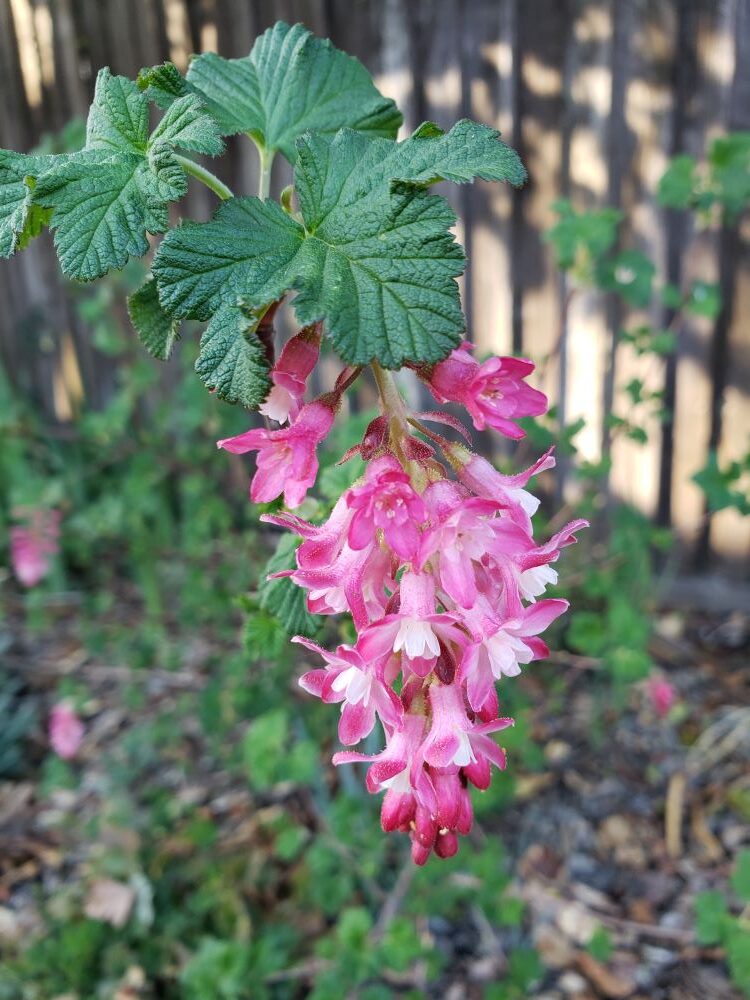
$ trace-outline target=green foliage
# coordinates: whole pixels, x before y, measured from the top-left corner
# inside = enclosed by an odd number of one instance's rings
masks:
[[[179,324],[164,311],[159,302],[155,279],[150,274],[139,289],[128,297],[128,310],[131,321],[142,343],[150,355],[159,360],[167,360],[171,354],[178,332]]]
[[[319,631],[321,624],[321,617],[308,613],[306,606],[305,591],[287,578],[267,579],[272,574],[296,568],[294,556],[301,539],[288,532],[280,536],[275,552],[260,574],[259,599],[260,608],[275,617],[287,635],[301,635],[312,637]]]
[[[709,890],[698,894],[695,901],[696,935],[699,944],[708,947],[719,945],[724,948],[732,981],[744,995],[750,997],[750,923],[747,918],[746,908],[750,900],[750,850],[745,849],[739,852],[731,879],[731,888],[745,907],[745,911],[738,916],[733,915],[728,902],[720,890]]]
[[[238,402],[249,408],[258,408],[272,387],[269,375],[270,366],[264,346],[254,334],[263,311],[230,306],[224,306],[215,313],[203,334],[200,343],[200,351],[195,368],[206,387],[215,392],[219,398],[231,403]]]
[[[709,168],[709,189],[711,194],[724,210],[730,220],[736,219],[750,201],[750,132],[737,132],[714,140],[709,150],[708,160]]]
[[[717,453],[711,450],[705,467],[693,476],[693,480],[704,492],[709,511],[716,512],[729,508],[734,509],[744,516],[750,515],[750,490],[747,485],[750,478],[750,450],[741,460],[732,462],[722,469],[719,465]]]
[[[463,255],[449,231],[455,220],[448,203],[421,190],[442,178],[461,183],[477,177],[521,183],[525,175],[516,155],[503,144],[494,130],[463,120],[444,136],[437,127],[423,128],[400,144],[341,129],[333,138],[310,132],[299,138],[295,185],[300,207],[300,222],[277,205],[252,198],[235,199],[220,207],[212,221],[204,224],[187,223],[167,235],[153,262],[162,304],[176,316],[228,323],[243,301],[261,314],[288,291],[295,288],[294,310],[301,325],[322,321],[340,357],[352,364],[366,364],[375,358],[387,367],[398,368],[406,361],[436,362],[460,341],[464,326],[455,278],[463,271]]]
[[[35,176],[41,173],[51,164],[52,158],[48,156],[29,156],[7,150],[0,150],[0,258],[10,256],[25,243],[33,230],[37,228],[32,217],[33,207],[32,201],[34,180]]]
[[[153,277],[132,296],[128,309],[146,350],[161,361],[170,355],[181,318],[207,321],[196,369],[206,386],[226,401],[257,409],[269,392],[268,359],[255,331],[268,308],[295,291],[294,312],[304,325],[321,321],[342,359],[357,366],[376,360],[396,369],[406,362],[438,362],[459,342],[465,328],[456,279],[463,269],[463,253],[450,231],[456,219],[448,203],[424,190],[442,179],[464,184],[478,178],[522,184],[527,176],[516,153],[502,143],[496,130],[463,120],[446,133],[428,121],[403,143],[393,141],[403,118],[393,102],[379,94],[363,65],[302,27],[279,22],[257,39],[248,57],[228,60],[209,52],[192,59],[185,79],[169,62],[140,72],[136,82],[101,69],[87,123],[84,148],[69,154],[24,155],[0,150],[0,256],[9,256],[50,224],[64,274],[89,282],[149,251],[149,237],[169,229],[168,205],[184,196],[191,173],[227,202],[207,224],[186,223],[165,238],[154,260]],[[257,145],[260,156],[260,199],[235,198],[220,180],[175,150],[216,157],[223,151],[223,136],[244,133]],[[295,212],[291,187],[279,203],[265,201],[276,151],[295,164],[294,190],[300,209]],[[149,135],[151,101],[165,112]]]
[[[295,742],[291,737],[289,713],[281,708],[255,718],[246,733],[243,748],[246,772],[254,788],[263,790],[285,780],[305,783],[311,781],[317,766],[317,748],[306,741]]]
[[[11,675],[6,667],[0,667],[0,780],[7,780],[18,775],[23,770],[25,743],[37,723],[37,709],[30,699],[22,697],[22,686],[20,681]]]
[[[636,250],[625,250],[601,262],[598,269],[598,284],[604,290],[618,292],[629,305],[642,308],[649,304],[652,294],[652,285],[655,267],[645,254]]]
[[[696,163],[693,157],[684,154],[674,157],[669,166],[659,181],[657,192],[660,203],[665,207],[679,209],[687,208],[691,203],[696,183]]]
[[[552,245],[558,266],[563,270],[572,272],[577,281],[584,284],[591,283],[597,262],[609,252],[616,242],[618,229],[622,216],[619,211],[609,208],[596,211],[576,212],[568,200],[559,200],[552,205],[560,220],[545,233],[545,239]]]
[[[249,133],[260,146],[271,152],[280,151],[292,162],[296,156],[296,139],[308,129],[328,134],[346,126],[371,135],[394,138],[403,118],[393,102],[382,97],[359,61],[335,48],[329,41],[316,38],[300,24],[291,27],[281,21],[258,38],[249,56],[229,61],[209,52],[193,60],[188,71],[188,84],[203,95],[225,134]]]
[[[182,971],[180,979],[185,989],[186,997],[192,1000],[201,1000],[208,996],[216,996],[218,1000],[240,1000],[251,997],[251,981],[250,952],[247,942],[237,941],[222,941],[206,937],[201,943],[197,951],[191,958]]]
[[[607,930],[600,926],[595,930],[586,947],[588,952],[598,961],[606,964],[612,955],[613,947],[611,936]]]
[[[719,286],[715,283],[697,281],[691,286],[685,306],[687,310],[692,314],[714,320],[718,317],[721,309],[721,295]]]
[[[735,868],[731,880],[731,885],[733,890],[744,903],[750,903],[750,849],[744,849],[738,854]]]
[[[162,233],[168,228],[167,204],[183,196],[188,185],[184,171],[174,156],[175,147],[215,155],[223,148],[215,124],[196,97],[190,95],[175,103],[148,138],[148,101],[135,84],[104,69],[98,75],[94,102],[90,108],[85,150],[37,167],[33,199],[36,204],[53,212],[50,220],[63,272],[85,282],[124,266],[130,256],[142,256],[148,249],[147,233]]]
[[[706,163],[699,165],[693,157],[682,154],[673,160],[661,180],[658,189],[659,202],[666,207],[677,209],[692,209],[707,218],[713,210],[728,224],[734,224],[750,200],[750,132],[736,132],[716,139],[710,144]]]

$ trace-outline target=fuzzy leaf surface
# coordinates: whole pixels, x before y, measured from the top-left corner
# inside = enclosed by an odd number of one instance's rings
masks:
[[[393,102],[379,93],[366,69],[358,60],[335,48],[329,41],[317,38],[300,24],[292,26],[279,22],[257,39],[249,55],[239,59],[225,59],[213,53],[206,53],[193,60],[187,73],[187,84],[201,95],[225,136],[247,131],[267,150],[279,150],[292,162],[296,156],[295,141],[307,128],[330,134],[345,126],[373,135],[394,138],[403,118]],[[165,82],[173,89],[178,85],[170,75]]]
[[[45,171],[38,173],[32,197],[34,204],[48,210],[63,273],[82,281],[92,280],[124,266],[130,256],[142,256],[149,248],[147,234],[163,233],[168,227],[167,204],[182,197],[187,189],[187,176],[174,155],[174,147],[214,155],[224,147],[216,125],[196,95],[187,95],[174,102],[149,137],[148,97],[133,82],[103,69],[99,74],[87,124],[87,146],[81,152],[64,157],[46,157]]]
[[[28,177],[34,178],[50,166],[55,157],[46,155],[27,155],[8,150],[0,150],[0,258],[10,257],[17,249],[27,243],[32,236],[37,235],[39,218],[35,213],[32,201],[33,186],[26,182]]]
[[[159,302],[155,279],[149,275],[140,288],[128,297],[128,310],[131,321],[142,344],[151,355],[160,360],[168,359],[178,335],[179,323],[164,310]]]
[[[207,113],[204,103],[194,94],[187,94],[172,103],[152,133],[149,143],[163,143],[197,153],[216,156],[223,152],[224,144],[216,121]]]
[[[455,278],[463,271],[464,254],[449,231],[456,218],[447,202],[423,189],[441,178],[464,182],[475,176],[521,183],[525,175],[516,155],[503,144],[493,129],[462,121],[445,135],[433,125],[401,143],[369,138],[346,128],[332,137],[310,132],[299,138],[295,182],[303,224],[289,217],[278,205],[251,198],[227,200],[208,224],[187,223],[165,237],[153,264],[163,305],[177,315],[205,320],[224,304],[262,308],[293,288],[297,293],[293,307],[303,325],[321,320],[341,357],[350,364],[366,364],[374,358],[387,367],[398,368],[406,361],[437,362],[460,342],[465,327]]]
[[[208,388],[215,391],[218,397],[230,403],[239,403],[249,408],[257,408],[267,396],[272,386],[268,373],[270,367],[262,342],[254,335],[260,317],[237,307],[228,305],[220,308],[212,318],[201,338],[200,351],[195,367],[199,376]]]
[[[78,280],[88,281],[102,276],[110,270],[122,268],[130,256],[141,256],[148,251],[147,232],[160,233],[168,228],[166,205],[159,195],[157,179],[143,158],[132,155],[110,155],[104,151],[91,150],[52,168],[38,179],[33,198],[37,204],[54,210],[50,223],[55,231],[55,243],[63,273]]]

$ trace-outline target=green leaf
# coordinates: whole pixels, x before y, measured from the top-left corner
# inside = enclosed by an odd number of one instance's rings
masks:
[[[617,254],[612,259],[601,262],[598,271],[600,285],[604,289],[618,292],[631,305],[642,308],[648,305],[651,299],[653,277],[655,273],[655,266],[643,252],[635,250],[628,250]]]
[[[726,945],[728,963],[732,982],[743,992],[746,997],[750,997],[750,929],[740,921],[735,921],[728,931]]]
[[[731,221],[750,203],[750,132],[736,132],[715,139],[709,150],[709,163],[711,175],[711,185],[715,195],[727,211]]]
[[[443,177],[462,182],[477,176],[521,182],[524,173],[515,155],[500,140],[496,130],[461,121],[446,135],[434,130],[399,143],[365,137],[346,128],[332,138],[307,132],[298,142],[299,156],[295,174],[302,224],[289,217],[277,204],[248,198],[225,201],[209,224],[187,223],[168,235],[158,250],[154,263],[161,302],[178,316],[205,320],[224,305],[263,308],[293,288],[298,293],[293,306],[301,324],[325,320],[325,328],[339,354],[350,364],[366,364],[374,358],[387,367],[398,368],[406,361],[437,362],[459,343],[465,327],[455,278],[463,271],[463,254],[449,230],[456,218],[444,199],[427,194],[422,188]]]
[[[712,513],[731,507],[735,509],[742,515],[750,515],[750,496],[747,492],[739,488],[735,489],[742,475],[742,468],[738,465],[731,465],[726,469],[720,469],[717,453],[714,449],[709,454],[706,466],[692,477],[693,481],[701,488],[705,495],[708,508]]]
[[[657,195],[660,204],[665,207],[680,209],[690,207],[696,185],[695,169],[696,165],[694,158],[688,155],[679,155],[673,159],[658,184]]]
[[[244,630],[243,643],[246,652],[256,661],[264,659],[273,661],[281,657],[284,651],[288,646],[288,635],[277,618],[269,613],[258,609],[249,611]]]
[[[279,766],[283,757],[287,754],[291,740],[289,730],[289,720],[285,709],[274,709],[254,719],[244,736],[243,753],[246,769],[254,787],[261,789],[269,787],[279,780],[284,768]]]
[[[148,138],[149,119],[147,98],[141,93],[134,82],[125,77],[113,75],[108,68],[102,68],[97,77],[94,100],[88,113],[86,149],[106,149],[126,152],[145,151]]]
[[[128,310],[131,321],[141,342],[152,356],[160,360],[168,360],[178,335],[179,323],[165,311],[159,302],[155,279],[150,275],[139,289],[128,298]]]
[[[637,426],[630,426],[626,433],[629,439],[639,444],[644,445],[648,443],[648,434],[644,428]]]
[[[685,308],[694,315],[703,316],[714,320],[721,310],[722,305],[720,288],[719,284],[700,281],[695,281],[691,286]]]
[[[286,570],[296,568],[295,552],[301,541],[293,535],[284,533],[280,538],[275,552],[266,565],[261,575],[259,594],[261,608],[276,617],[289,635],[301,634],[311,638],[316,635],[321,625],[321,617],[307,612],[305,592],[289,578],[282,578],[271,580],[266,579],[269,575]]]
[[[179,317],[206,320],[224,304],[236,305],[241,298],[251,299],[254,290],[273,283],[274,276],[284,273],[302,245],[304,230],[273,201],[261,202],[255,198],[234,198],[222,203],[211,221],[204,223],[185,222],[166,237],[154,258],[154,273],[158,281],[160,298],[165,307]]]
[[[613,947],[611,936],[605,928],[598,926],[586,945],[586,950],[598,961],[602,963],[607,963],[612,955]]]
[[[695,898],[696,926],[696,934],[699,945],[710,946],[721,943],[728,916],[727,904],[722,893],[716,890],[700,892]]]
[[[292,26],[279,22],[257,38],[250,55],[239,59],[226,59],[208,52],[193,60],[187,74],[188,85],[204,97],[209,110],[226,136],[247,131],[265,150],[280,150],[291,162],[296,158],[295,140],[308,129],[331,134],[343,127],[350,127],[374,136],[395,137],[403,118],[392,101],[383,97],[376,89],[367,71],[358,60],[338,50],[327,40],[318,39],[300,24]],[[174,78],[167,82],[174,88]]]
[[[750,903],[750,849],[744,849],[738,854],[734,871],[731,878],[731,884],[734,891],[741,900],[746,903]]]
[[[130,256],[142,256],[148,249],[147,233],[158,234],[168,229],[167,204],[182,197],[187,189],[187,176],[173,154],[174,147],[205,153],[221,152],[222,142],[216,126],[197,97],[191,94],[174,102],[149,138],[149,105],[147,96],[130,80],[113,74],[106,68],[99,73],[87,124],[87,145],[84,151],[64,157],[48,157],[45,171],[39,175],[33,194],[33,203],[51,212],[50,224],[55,231],[55,241],[63,272],[85,282],[124,266]]]
[[[211,320],[201,339],[199,355],[195,367],[200,378],[210,390],[215,390],[218,397],[230,403],[238,402],[249,408],[257,408],[266,398],[271,388],[269,373],[270,365],[263,345],[254,334],[261,316],[246,313],[241,308],[227,305],[218,310]]]
[[[49,215],[32,204],[34,179],[54,162],[54,156],[28,155],[0,149],[0,258],[6,258],[25,245],[38,234]]]
[[[122,268],[130,256],[141,256],[148,251],[147,232],[160,233],[169,228],[165,206],[158,196],[156,181],[144,159],[131,155],[112,156],[102,151],[90,151],[79,154],[54,167],[39,178],[34,194],[35,203],[54,210],[50,223],[55,232],[55,243],[63,272],[83,282],[100,277],[112,269]]]
[[[189,94],[174,101],[152,133],[150,143],[161,142],[193,152],[216,156],[223,152],[224,144],[216,122],[207,112],[204,104],[195,94]]]
[[[591,263],[599,258],[612,248],[617,237],[617,230],[622,217],[620,212],[611,208],[586,212],[576,212],[568,200],[559,200],[553,206],[560,219],[543,237],[552,244],[556,257],[558,266],[566,271],[577,265],[582,272],[581,277],[590,280],[589,268]]]
[[[508,975],[512,983],[529,995],[527,992],[544,976],[544,968],[537,952],[534,948],[519,947],[511,951],[508,957]]]
[[[137,88],[145,93],[147,98],[154,101],[161,109],[167,109],[176,98],[180,98],[191,92],[184,78],[174,64],[170,62],[165,63],[151,67],[144,68],[139,71],[136,81]]]
[[[633,378],[623,387],[625,392],[628,394],[633,404],[637,404],[643,401],[643,394],[644,384],[642,380],[637,378]]]

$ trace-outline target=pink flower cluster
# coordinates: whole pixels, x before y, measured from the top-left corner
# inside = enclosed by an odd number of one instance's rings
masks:
[[[51,565],[51,558],[58,550],[60,514],[58,510],[17,508],[14,513],[25,522],[10,528],[10,545],[12,566],[17,579],[26,587],[32,587],[39,583],[49,572]]]
[[[374,755],[348,749],[334,754],[333,764],[368,763],[366,784],[371,793],[384,792],[381,814],[383,830],[409,833],[414,861],[422,865],[433,851],[442,858],[453,855],[472,824],[471,786],[487,789],[493,764],[503,770],[507,756],[491,735],[513,724],[500,713],[496,681],[519,674],[522,666],[549,654],[540,634],[567,608],[566,600],[543,598],[547,586],[556,582],[555,561],[586,521],[573,521],[542,545],[533,540],[531,518],[539,502],[526,488],[532,476],[555,465],[549,452],[523,473],[502,476],[487,460],[425,428],[424,419],[456,424],[448,414],[410,415],[388,373],[376,369],[384,413],[372,422],[356,451],[367,463],[363,477],[343,494],[324,523],[316,526],[291,513],[268,514],[263,519],[301,535],[296,569],[283,573],[306,591],[309,611],[322,615],[351,614],[357,640],[330,651],[303,637],[294,640],[323,659],[323,666],[303,674],[301,687],[326,702],[340,705],[339,740],[351,748],[370,735],[379,720],[385,737],[384,749]],[[438,400],[464,403],[476,427],[492,426],[517,439],[522,433],[512,420],[543,411],[545,397],[523,382],[534,366],[514,358],[496,358],[479,365],[464,345],[441,364],[419,372]],[[317,445],[328,432],[338,400],[336,394],[302,406],[287,429],[250,431],[220,445],[232,451],[260,450],[251,490],[252,499],[270,500],[283,492],[288,506],[298,506],[315,478]]]

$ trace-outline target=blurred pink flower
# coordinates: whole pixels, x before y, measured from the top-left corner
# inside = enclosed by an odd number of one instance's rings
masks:
[[[647,680],[646,685],[647,692],[653,709],[660,718],[666,717],[673,706],[677,698],[677,692],[673,685],[659,675],[654,674]]]
[[[63,700],[55,705],[51,711],[49,723],[49,736],[51,745],[54,751],[60,758],[67,760],[74,757],[81,745],[84,734],[84,726],[69,701]]]
[[[13,526],[10,530],[10,544],[12,567],[17,578],[25,587],[32,587],[39,583],[50,571],[51,558],[58,550],[60,512],[56,510],[39,509],[28,511],[22,508],[17,512],[25,514],[26,523]]]

